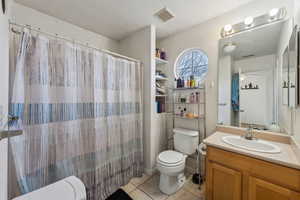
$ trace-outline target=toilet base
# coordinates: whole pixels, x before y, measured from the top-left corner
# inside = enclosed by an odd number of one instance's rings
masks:
[[[171,176],[164,174],[161,173],[160,178],[159,189],[160,187],[161,192],[163,192],[165,194],[170,195],[175,193],[182,188],[186,180],[186,179],[183,172],[177,176]]]

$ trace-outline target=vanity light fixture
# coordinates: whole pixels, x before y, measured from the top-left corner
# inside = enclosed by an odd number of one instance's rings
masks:
[[[253,25],[254,19],[254,18],[250,16],[248,17],[244,20],[244,25],[245,23],[246,27],[251,27]]]
[[[274,8],[268,12],[262,15],[255,17],[250,16],[248,17],[243,21],[239,23],[231,25],[232,24],[228,24],[223,27],[221,31],[221,37],[224,38],[229,37],[235,34],[237,34],[244,31],[248,31],[255,28],[273,23],[275,23],[279,21],[284,20],[287,14],[287,10],[284,6],[283,8]]]

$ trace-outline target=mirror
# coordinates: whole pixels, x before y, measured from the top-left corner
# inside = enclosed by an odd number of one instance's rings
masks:
[[[289,36],[286,32],[290,20],[280,21],[236,34],[230,37],[224,38],[219,41],[219,86],[218,109],[218,124],[240,127],[246,127],[253,126],[255,129],[276,132],[285,132],[284,128],[280,126],[280,118],[281,106],[289,104],[289,50],[284,42],[289,40]]]

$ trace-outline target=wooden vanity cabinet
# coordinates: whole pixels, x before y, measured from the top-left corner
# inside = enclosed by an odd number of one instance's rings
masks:
[[[300,200],[300,196],[299,193],[293,191],[287,188],[282,187],[263,180],[254,177],[250,177],[249,180],[249,186],[248,190],[249,192],[248,199],[251,200],[296,200]]]
[[[208,147],[206,162],[206,169],[207,173],[206,180],[206,200],[300,200],[300,170],[290,168],[264,161],[239,154],[212,147]]]
[[[207,196],[208,199],[215,200],[241,200],[242,188],[242,173],[238,171],[225,167],[216,163],[210,163],[207,170],[209,171],[207,179],[208,180],[210,180],[206,183],[210,185],[206,188],[210,190],[210,191]]]

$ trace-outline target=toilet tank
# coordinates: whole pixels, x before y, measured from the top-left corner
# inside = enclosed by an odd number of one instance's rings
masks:
[[[176,150],[183,153],[187,155],[191,155],[196,152],[196,150],[199,144],[199,132],[197,131],[187,129],[179,128],[175,128],[174,130],[173,128],[174,136],[174,146],[175,150]]]

